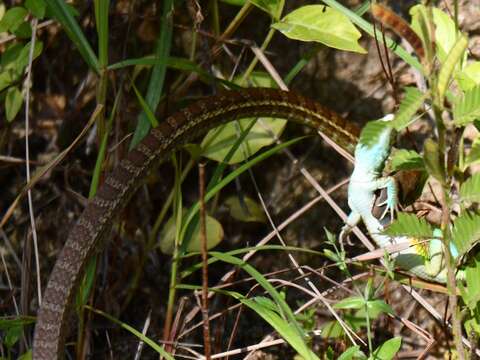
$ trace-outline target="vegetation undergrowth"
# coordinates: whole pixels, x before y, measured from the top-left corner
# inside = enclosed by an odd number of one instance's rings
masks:
[[[134,335],[139,344],[125,346],[138,356],[154,351],[164,358],[211,358],[210,352],[224,358],[244,356],[247,351],[268,352],[277,359],[391,359],[414,348],[418,358],[448,353],[456,359],[474,359],[480,332],[480,259],[475,254],[480,235],[480,172],[480,64],[469,49],[469,35],[460,28],[458,0],[453,0],[447,11],[431,1],[422,1],[409,9],[410,23],[385,6],[367,1],[349,9],[335,0],[297,7],[282,0],[211,0],[206,4],[193,1],[140,2],[93,0],[93,5],[61,0],[27,0],[1,3],[0,31],[3,35],[0,64],[0,87],[5,122],[1,125],[0,150],[10,162],[15,135],[22,126],[19,115],[36,116],[21,110],[28,93],[39,94],[51,85],[48,72],[43,80],[35,70],[47,65],[53,49],[63,47],[76,58],[69,79],[85,99],[75,97],[74,112],[81,113],[74,120],[87,130],[95,120],[95,127],[85,146],[93,153],[80,160],[90,181],[82,190],[90,200],[106,176],[124,154],[174,111],[202,94],[245,87],[273,87],[285,89],[302,76],[319,53],[349,52],[364,56],[377,51],[387,83],[381,83],[395,117],[391,124],[403,137],[388,159],[386,173],[415,173],[415,194],[430,194],[430,199],[402,204],[400,213],[384,232],[390,237],[414,239],[426,265],[434,261],[428,244],[441,241],[440,265],[446,273],[447,287],[398,275],[393,253],[371,251],[355,257],[336,238],[339,229],[331,229],[314,235],[322,241],[322,249],[286,245],[277,220],[259,188],[258,177],[271,184],[276,176],[263,172],[281,157],[300,163],[292,153],[312,139],[288,128],[284,118],[244,118],[212,130],[201,139],[184,146],[144,182],[132,205],[117,220],[112,231],[115,245],[129,242],[129,248],[108,249],[114,256],[97,256],[89,264],[76,299],[76,338],[68,349],[79,359],[123,352],[111,345],[109,331],[96,331],[97,323],[104,328],[104,319]],[[43,259],[36,286],[43,288],[60,240],[48,245],[40,235],[40,252],[30,253],[30,227],[21,225],[28,212],[18,208],[18,200],[47,174],[69,162],[83,133],[64,151],[58,151],[38,168],[38,174],[26,186],[15,184],[17,200],[2,206],[1,236],[7,240],[0,250],[5,276],[1,275],[6,299],[0,323],[1,334],[0,359],[31,359],[31,335],[35,318],[31,316],[41,303],[41,292],[30,296],[30,258]],[[285,42],[284,49],[300,40],[308,49],[292,63],[271,61],[275,41]],[[410,302],[418,301],[435,320],[429,323],[403,313],[395,293],[408,292]],[[430,289],[435,296],[448,297],[447,317],[428,305],[416,288]],[[198,199],[196,162],[206,162],[205,210]],[[382,127],[376,122],[369,122],[359,141],[367,146],[377,143]],[[258,239],[259,228],[271,230],[280,245],[248,243]],[[250,23],[266,22],[265,34],[254,33],[255,42],[244,38],[251,35]],[[372,266],[364,273],[366,257],[383,259],[382,266]],[[411,134],[428,126],[420,146]],[[112,263],[126,266],[113,275],[104,269]],[[80,206],[69,206],[69,222],[78,217]],[[57,196],[85,205],[80,194]],[[26,82],[24,75],[33,63],[34,75],[32,84]],[[400,71],[414,78],[407,86],[398,78]],[[45,104],[33,97],[32,103],[39,114]],[[112,331],[118,345],[129,335]],[[138,309],[144,298],[151,298],[150,309]],[[232,251],[226,243],[238,237],[242,239]],[[200,290],[216,301],[200,302]],[[343,292],[341,300],[330,301],[330,293]],[[204,246],[208,249],[207,261],[199,261]],[[361,30],[377,45],[368,47]],[[154,310],[156,323],[149,330],[150,314]],[[325,264],[318,270],[304,260]],[[209,344],[203,348],[190,344],[202,340]],[[145,205],[153,199],[161,201],[159,206]],[[310,173],[300,164],[301,173],[307,178]],[[208,320],[212,325],[197,332]],[[27,260],[18,262],[17,251]],[[134,260],[123,261],[132,251]],[[127,37],[120,42],[116,31]],[[285,131],[290,139],[279,140]],[[261,260],[250,259],[257,252]],[[434,342],[443,331],[442,341]],[[35,205],[42,208],[44,198]]]

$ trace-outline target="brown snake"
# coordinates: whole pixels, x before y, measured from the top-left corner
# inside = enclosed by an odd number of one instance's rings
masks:
[[[271,89],[254,88],[240,91],[229,91],[202,100],[191,105],[169,117],[146,136],[142,142],[127,155],[106,179],[73,227],[52,271],[39,312],[34,335],[33,360],[49,360],[63,358],[65,339],[67,334],[66,323],[88,260],[103,247],[102,238],[106,235],[115,217],[123,208],[148,172],[175,149],[215,127],[233,120],[248,117],[271,117],[282,118],[311,127],[322,132],[347,151],[352,154],[358,140],[359,128],[351,122],[344,119],[332,111],[312,100],[294,93]]]

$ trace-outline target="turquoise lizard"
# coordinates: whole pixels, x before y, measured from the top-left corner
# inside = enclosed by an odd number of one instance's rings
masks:
[[[348,204],[351,211],[340,234],[341,243],[351,230],[355,226],[362,220],[372,238],[381,249],[393,245],[408,244],[407,248],[394,254],[395,262],[398,266],[421,278],[446,284],[446,271],[443,248],[441,239],[442,233],[440,229],[436,229],[433,234],[434,238],[423,242],[404,236],[393,237],[383,234],[384,226],[372,213],[377,190],[385,188],[387,193],[387,198],[383,204],[387,204],[382,219],[388,211],[393,216],[398,202],[397,197],[397,187],[393,177],[383,177],[382,172],[387,159],[390,155],[394,128],[388,123],[393,119],[393,115],[388,115],[376,122],[384,122],[376,142],[369,146],[362,142],[363,135],[367,127],[363,130],[358,144],[355,150],[355,165],[350,180],[348,191]],[[450,247],[453,258],[458,257],[458,252],[452,243]],[[456,279],[464,279],[464,272],[457,272]]]

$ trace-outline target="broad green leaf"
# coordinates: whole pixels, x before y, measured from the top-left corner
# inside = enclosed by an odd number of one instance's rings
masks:
[[[443,183],[445,178],[445,171],[444,162],[440,160],[438,145],[435,141],[431,139],[427,139],[424,144],[424,162],[427,169],[428,173],[436,179],[441,183]]]
[[[5,69],[4,71],[0,72],[0,91],[4,90],[6,88],[17,81],[19,79],[23,72],[19,72],[15,69]]]
[[[365,356],[361,350],[360,351],[360,346],[356,345],[358,346],[352,346],[347,349],[339,356],[337,360],[349,360],[360,357],[363,355],[364,358]]]
[[[6,68],[6,67],[10,67],[15,66],[15,62],[19,56],[24,46],[22,43],[14,43],[7,47],[7,48],[3,54],[2,54],[0,63],[2,70]]]
[[[333,305],[333,308],[338,309],[359,309],[364,307],[365,305],[365,300],[363,297],[359,296],[353,296],[344,299],[338,302]]]
[[[474,61],[465,66],[461,71],[458,71],[455,75],[456,79],[460,86],[463,91],[467,91],[473,87],[480,84],[480,61]]]
[[[23,69],[27,66],[29,60],[29,56],[31,43],[29,42],[24,45],[24,46],[21,50],[17,59],[16,60],[15,65],[17,69],[22,71],[23,73]],[[33,54],[33,60],[35,60],[41,53],[43,49],[43,44],[42,42],[37,40],[35,43]]]
[[[248,222],[266,222],[266,216],[264,211],[260,204],[255,201],[249,197],[245,196],[231,196],[225,200],[225,205],[229,208],[231,216],[236,219],[241,221]]]
[[[13,33],[17,38],[22,39],[30,39],[31,37],[32,31],[31,26],[29,22],[23,22],[23,23],[19,25],[15,31]]]
[[[278,0],[247,0],[251,3],[260,9],[264,11],[269,14],[272,18],[276,19],[278,16],[279,7],[282,1]]]
[[[461,201],[472,202],[480,202],[480,173],[475,173],[461,185],[460,190]]]
[[[286,36],[292,39],[304,41],[316,41],[333,48],[361,53],[366,53],[366,50],[361,47],[358,43],[361,34],[352,23],[349,18],[340,11],[324,5],[306,5],[295,10],[288,14],[279,22],[273,24],[272,26],[281,32]]]
[[[402,339],[401,337],[396,337],[386,341],[382,344],[374,351],[372,355],[373,355],[372,360],[389,360],[393,359],[400,348],[401,347]]]
[[[7,11],[0,21],[0,33],[8,31],[13,32],[23,23],[25,18],[28,13],[26,9],[22,7],[13,7],[7,10]]]
[[[453,223],[452,240],[459,253],[459,257],[461,257],[469,251],[480,239],[480,215],[472,213],[465,212],[455,219]]]
[[[461,126],[465,125],[480,117],[480,85],[478,85],[465,92],[464,96],[458,97],[454,105],[453,115],[455,124]]]
[[[467,155],[465,159],[465,167],[475,164],[480,161],[480,136],[477,136],[477,137],[472,144],[470,151]]]
[[[379,314],[383,313],[390,314],[394,314],[394,312],[391,306],[386,303],[385,301],[378,299],[374,300],[371,300],[367,301],[367,306],[369,313],[370,314],[371,314],[373,318],[377,318]]]
[[[418,218],[417,215],[400,212],[397,219],[392,222],[384,232],[386,234],[390,236],[407,236],[419,239],[426,239],[431,238],[433,234],[433,230],[430,224],[423,218]]]
[[[23,103],[23,96],[20,90],[15,86],[8,88],[5,100],[6,119],[9,123],[15,118],[19,111]]]
[[[433,10],[433,21],[435,28],[435,34],[436,54],[441,62],[443,63],[447,55],[455,43],[456,39],[456,32],[455,25],[451,17],[447,14],[439,9],[434,7]],[[411,7],[409,11],[412,17],[412,27],[416,33],[420,36],[425,44],[425,40],[421,29],[420,20],[421,13],[423,12],[426,18],[426,9],[424,5],[416,5]]]
[[[466,49],[468,44],[468,40],[465,35],[461,34],[455,44],[451,49],[446,58],[440,70],[438,77],[437,92],[438,90],[438,99],[443,105],[443,100],[451,78],[453,72],[455,68],[461,59]]]
[[[425,170],[425,167],[422,156],[413,150],[399,149],[394,151],[390,159],[390,167],[392,171],[407,170]]]
[[[246,138],[235,152],[228,162],[230,164],[241,162],[248,158],[257,152],[262,148],[270,145],[280,136],[284,129],[287,121],[283,119],[260,117],[250,130]],[[220,162],[224,161],[225,157],[236,142],[241,132],[250,125],[252,118],[246,118],[223,125],[208,132],[201,144],[203,151],[202,155],[210,159]],[[251,80],[254,85],[260,87],[273,87],[274,83],[267,73],[256,72],[251,75]]]
[[[173,215],[165,224],[159,236],[160,241],[159,245],[161,250],[164,254],[172,255],[174,248],[176,232],[176,223],[175,218]],[[214,218],[208,215],[207,214],[206,221],[207,243],[207,249],[211,249],[218,245],[223,240],[224,232],[220,223]],[[193,236],[188,241],[187,251],[192,252],[201,252],[201,240],[200,225],[198,223],[193,232]]]
[[[416,88],[412,87],[405,87],[405,95],[403,99],[400,104],[399,108],[391,125],[398,131],[402,130],[408,126],[415,120],[414,116],[423,103],[427,95]]]
[[[44,0],[26,0],[25,2],[25,6],[33,15],[39,19],[41,19],[45,16],[46,8],[46,4]]]

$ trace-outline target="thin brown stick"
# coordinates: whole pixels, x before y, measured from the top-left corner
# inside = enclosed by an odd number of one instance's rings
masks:
[[[205,196],[205,164],[201,163],[198,165],[199,171],[199,182],[200,204],[200,235],[201,245],[202,267],[202,307],[203,327],[204,347],[205,359],[210,360],[211,356],[211,350],[210,329],[209,325],[208,302],[208,259],[207,238],[206,219]]]

